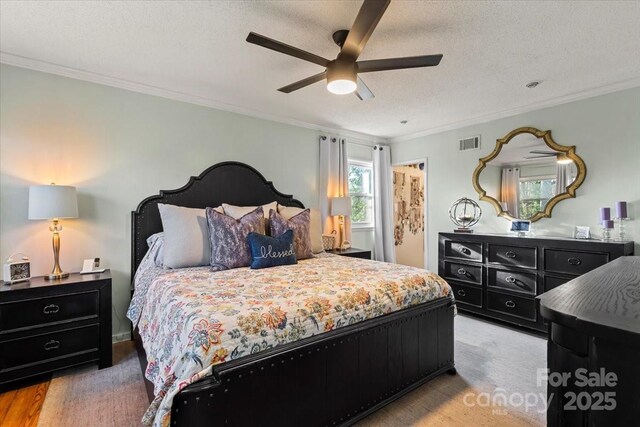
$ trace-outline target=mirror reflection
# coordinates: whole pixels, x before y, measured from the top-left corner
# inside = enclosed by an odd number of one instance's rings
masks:
[[[578,172],[575,163],[562,152],[555,150],[547,145],[543,139],[529,133],[522,133],[515,136],[503,146],[497,156],[486,164],[486,168],[479,174],[479,183],[488,196],[492,197],[498,201],[504,211],[514,218],[525,219],[530,219],[540,212],[544,212],[548,202],[555,196],[566,192],[568,187],[576,180]]]

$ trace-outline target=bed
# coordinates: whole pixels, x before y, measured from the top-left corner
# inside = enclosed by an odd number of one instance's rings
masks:
[[[165,417],[156,417],[156,424],[193,426],[210,425],[349,425],[442,373],[455,374],[453,351],[453,320],[455,308],[448,285],[434,273],[393,265],[326,254],[289,266],[255,271],[247,268],[213,272],[202,267],[183,271],[155,272],[147,289],[136,294],[139,306],[147,305],[140,324],[133,332],[142,368],[155,383],[155,392],[159,390],[158,380],[150,373],[162,347],[184,347],[187,338],[166,341],[172,328],[163,328],[163,322],[170,322],[177,307],[191,306],[194,330],[199,328],[198,323],[207,320],[206,304],[188,300],[194,294],[226,299],[228,311],[213,329],[218,336],[229,338],[197,371],[202,353],[183,357],[193,368],[178,388],[174,387],[170,400],[164,400]],[[302,202],[280,192],[255,169],[239,162],[224,162],[211,167],[179,189],[161,192],[142,201],[132,216],[132,277],[141,265],[147,250],[146,238],[162,230],[157,203],[199,208],[227,203],[243,206],[260,205],[275,201],[282,205],[303,208]],[[261,341],[251,335],[251,325],[247,326],[249,315],[239,309],[256,303],[252,293],[261,292],[260,286],[249,287],[250,282],[269,285],[268,310],[253,320],[268,323],[271,333]],[[146,379],[150,401],[158,407],[163,400],[154,398],[154,384]],[[317,301],[317,288],[327,296],[326,301]],[[295,313],[305,313],[302,322]],[[151,365],[144,349],[150,350]],[[394,285],[394,278],[405,278]],[[316,283],[308,277],[319,276]],[[304,332],[292,337],[294,330]]]

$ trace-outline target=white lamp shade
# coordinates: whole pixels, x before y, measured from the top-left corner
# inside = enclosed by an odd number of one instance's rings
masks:
[[[78,212],[76,188],[72,186],[52,185],[38,185],[29,187],[29,208],[28,219],[33,220],[60,218],[78,218]]]
[[[335,197],[331,199],[331,216],[350,216],[352,212],[351,198],[348,196],[343,197]]]

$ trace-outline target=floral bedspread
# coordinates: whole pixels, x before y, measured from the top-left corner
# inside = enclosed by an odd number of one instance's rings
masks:
[[[143,417],[144,425],[169,426],[172,398],[184,387],[211,373],[213,365],[254,353],[445,296],[453,297],[449,285],[436,274],[425,270],[394,264],[324,254],[292,265],[256,270],[245,268],[213,272],[207,268],[167,270],[153,267],[138,273],[136,289],[128,315],[139,328],[148,359],[146,377],[154,384],[156,397]]]

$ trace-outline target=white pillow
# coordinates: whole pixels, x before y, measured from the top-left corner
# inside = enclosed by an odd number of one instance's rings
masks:
[[[239,206],[231,205],[224,203],[222,205],[223,213],[235,219],[239,219],[249,213],[253,212],[258,206]],[[264,217],[265,219],[269,219],[269,211],[272,209],[277,211],[277,202],[275,201],[267,204],[262,205]]]
[[[224,203],[222,205],[225,214],[237,220],[241,218],[247,214],[252,212],[259,206],[239,206],[231,205]],[[273,202],[263,205],[262,204],[264,219],[263,223],[266,233],[269,234],[270,227],[269,220],[269,211],[272,209],[277,211],[277,202],[273,200]]]
[[[163,263],[164,268],[180,268],[202,266],[210,265],[210,242],[205,209],[189,208],[165,204],[158,204],[164,232]],[[221,211],[219,206],[216,210]]]
[[[310,234],[312,251],[314,254],[324,252],[322,237],[322,233],[323,227],[322,227],[320,211],[314,208],[310,208]],[[284,218],[288,220],[303,211],[305,209],[294,207],[289,207],[281,205],[278,205],[278,211]]]

